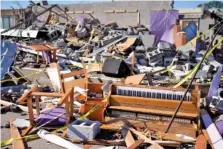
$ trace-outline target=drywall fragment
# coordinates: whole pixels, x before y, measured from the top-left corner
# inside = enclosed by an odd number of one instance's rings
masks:
[[[62,147],[69,149],[82,149],[81,147],[70,142],[54,134],[52,134],[49,132],[45,130],[42,129],[37,132],[37,133],[39,137],[50,142]]]

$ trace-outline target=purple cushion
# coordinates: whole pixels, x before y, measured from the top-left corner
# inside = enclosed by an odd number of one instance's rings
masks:
[[[53,119],[54,119],[56,120],[54,120],[44,126],[51,126],[64,125],[66,122],[66,113],[65,108],[61,107],[57,107],[55,108],[48,108],[41,112],[39,116],[36,121],[36,125],[39,126],[46,123],[47,122]],[[60,117],[56,119],[55,118],[55,117],[59,117],[58,116]]]

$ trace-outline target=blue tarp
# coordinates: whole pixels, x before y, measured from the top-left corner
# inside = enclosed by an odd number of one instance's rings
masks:
[[[183,30],[186,34],[187,38],[186,36],[187,42],[188,42],[197,36],[197,32],[198,28],[194,21],[190,21],[192,22],[189,22],[188,26],[186,26]]]
[[[14,57],[16,53],[17,46],[16,44],[9,41],[5,41],[1,42],[1,80],[3,79],[5,75],[9,70],[14,60]]]

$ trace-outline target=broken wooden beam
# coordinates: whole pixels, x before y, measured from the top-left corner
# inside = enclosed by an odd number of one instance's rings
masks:
[[[121,131],[123,137],[125,141],[127,147],[129,147],[133,145],[134,143],[135,145],[135,141],[130,131],[131,130],[128,130],[125,126]]]
[[[200,134],[197,138],[196,140],[195,149],[206,149],[207,147],[207,141],[203,134]]]
[[[37,90],[38,90],[38,86],[36,85],[34,86],[28,91],[23,94],[17,101],[19,103],[24,103],[25,101],[31,93]]]
[[[12,149],[25,149],[25,147],[24,143],[22,139],[15,139],[17,138],[21,138],[21,136],[17,127],[13,125],[13,123],[15,119],[13,118],[10,119],[10,124],[11,138],[13,138],[12,145]]]
[[[126,149],[137,149],[142,143],[143,145],[144,140],[142,139],[137,140],[134,144],[133,144],[129,147]]]
[[[13,105],[13,104],[17,106],[23,111],[28,112],[28,107],[16,104],[9,102],[1,100],[0,99],[0,104],[3,105],[7,106],[12,105]],[[33,113],[36,114],[37,114],[37,112],[34,108],[33,110]]]

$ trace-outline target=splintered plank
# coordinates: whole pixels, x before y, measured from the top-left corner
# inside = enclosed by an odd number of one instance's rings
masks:
[[[128,147],[132,146],[135,142],[135,141],[130,131],[131,130],[128,130],[125,126],[121,131],[123,137],[127,147]]]
[[[129,147],[127,148],[130,149],[135,149],[139,147],[144,141],[143,139],[140,139],[138,140],[133,144]]]
[[[24,93],[17,101],[19,103],[24,103],[26,99],[27,99],[30,94],[38,89],[38,85],[37,87],[36,85],[32,87],[29,91]]]
[[[125,84],[128,84],[139,85],[144,78],[145,76],[145,74],[138,74],[140,75],[128,76],[125,80]]]
[[[213,148],[211,149],[214,149],[214,147],[211,141],[209,136],[208,135],[207,131],[204,129],[202,129],[202,132],[209,145]]]
[[[15,138],[13,139],[18,138],[22,137],[21,136],[17,128],[17,127],[14,126],[13,123],[15,119],[13,118],[10,119],[10,124],[11,138]],[[12,145],[12,149],[25,149],[25,147],[24,143],[22,139],[17,139],[19,140],[13,140]]]
[[[22,131],[22,135],[20,136],[26,136],[33,128],[33,126],[32,125],[28,126],[25,130]]]
[[[84,149],[90,149],[92,146],[93,145],[84,145]]]
[[[207,147],[207,141],[204,136],[203,134],[200,134],[197,138],[196,140],[195,149],[206,149]]]

